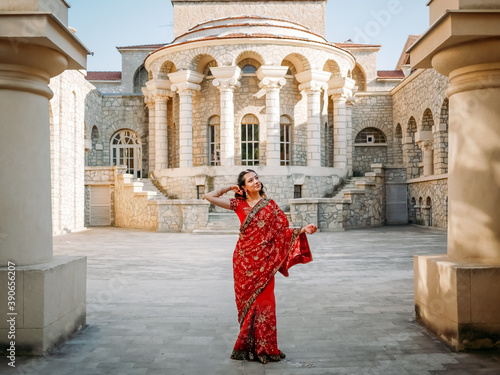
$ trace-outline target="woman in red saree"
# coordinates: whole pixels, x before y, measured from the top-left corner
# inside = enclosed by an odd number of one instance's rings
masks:
[[[274,201],[265,196],[264,187],[255,171],[248,169],[240,173],[237,185],[232,185],[206,194],[205,198],[212,203],[223,208],[234,210],[240,219],[241,224],[239,238],[233,256],[233,269],[236,301],[240,326],[240,332],[231,356],[234,360],[257,360],[263,363],[271,361],[279,361],[286,356],[277,348],[276,313],[274,290],[274,276],[277,271],[288,277],[288,269],[297,263],[307,263],[313,260],[305,233],[313,234],[317,229],[316,225],[310,224],[302,228],[290,228],[286,216]],[[235,191],[235,198],[231,199],[220,197],[230,190]]]

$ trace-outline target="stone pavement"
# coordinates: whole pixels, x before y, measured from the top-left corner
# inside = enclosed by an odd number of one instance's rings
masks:
[[[55,254],[84,255],[88,256],[88,326],[76,334],[71,340],[43,358],[18,358],[16,370],[9,369],[4,361],[0,362],[0,374],[53,375],[179,375],[244,374],[249,375],[314,374],[437,374],[500,374],[500,353],[455,353],[414,322],[412,255],[418,254],[436,254],[445,252],[446,233],[440,230],[410,226],[315,234],[308,237],[315,258],[312,263],[292,268],[289,278],[277,277],[276,284],[279,348],[288,355],[284,362],[265,364],[229,360],[229,356],[238,332],[238,327],[232,280],[232,252],[237,239],[235,235],[203,235],[160,233],[116,228],[94,228],[83,232],[55,237]]]

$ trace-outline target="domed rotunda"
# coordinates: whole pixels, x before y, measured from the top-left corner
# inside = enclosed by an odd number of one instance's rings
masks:
[[[325,20],[304,19],[308,26],[292,20],[263,15],[231,15],[232,8],[225,13],[224,6],[214,19],[191,26],[193,15],[204,17],[196,12],[193,3],[188,1],[173,1],[177,35],[173,42],[149,54],[143,63],[149,77],[143,91],[149,111],[149,174],[170,194],[182,199],[197,198],[204,192],[225,184],[235,183],[236,175],[245,168],[255,168],[269,188],[268,193],[279,203],[286,206],[289,199],[296,197],[322,197],[332,192],[337,182],[352,173],[351,107],[358,86],[352,75],[357,63],[351,53],[323,38],[324,30],[313,30]],[[281,1],[281,6],[286,7],[290,1]]]

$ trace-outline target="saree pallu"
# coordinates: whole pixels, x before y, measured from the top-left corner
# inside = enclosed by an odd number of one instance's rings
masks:
[[[274,290],[274,274],[279,271],[287,278],[289,268],[298,263],[307,263],[313,260],[305,234],[300,234],[300,228],[290,228],[287,217],[274,201],[264,198],[252,208],[243,200],[231,199],[231,207],[238,215],[242,223],[239,238],[233,256],[233,269],[236,301],[240,331],[231,358],[238,359],[259,360],[264,363],[271,361],[277,361],[284,356],[279,350],[277,344],[275,303]]]

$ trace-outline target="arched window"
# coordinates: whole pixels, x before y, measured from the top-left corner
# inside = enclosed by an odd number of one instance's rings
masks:
[[[257,117],[251,114],[248,114],[243,117],[241,125],[241,159],[242,165],[259,165],[259,123]]]
[[[252,74],[256,73],[257,69],[255,66],[251,65],[248,64],[248,65],[243,66],[242,71],[244,73],[248,73]]]
[[[283,114],[280,118],[280,165],[287,166],[291,165],[291,135],[292,123],[290,118]]]
[[[142,166],[141,159],[141,147],[140,140],[137,134],[130,130],[120,130],[111,138],[112,162],[113,165],[127,165],[127,173],[134,175],[135,178],[140,178]]]
[[[355,143],[363,143],[368,144],[385,143],[386,141],[385,136],[382,131],[376,128],[365,128],[359,132],[355,139]]]
[[[99,139],[99,130],[97,126],[95,124],[92,128],[91,135],[92,142],[96,141],[96,144]]]
[[[400,124],[398,122],[395,133],[395,139],[396,137],[401,144],[402,133],[402,129]]]
[[[220,166],[220,116],[212,116],[209,120],[209,127],[208,131],[209,139],[209,165],[214,166]]]
[[[149,78],[149,75],[147,71],[144,66],[145,65],[141,65],[137,70],[135,73],[133,81],[133,92],[136,93],[141,93],[141,88],[144,87]]]

